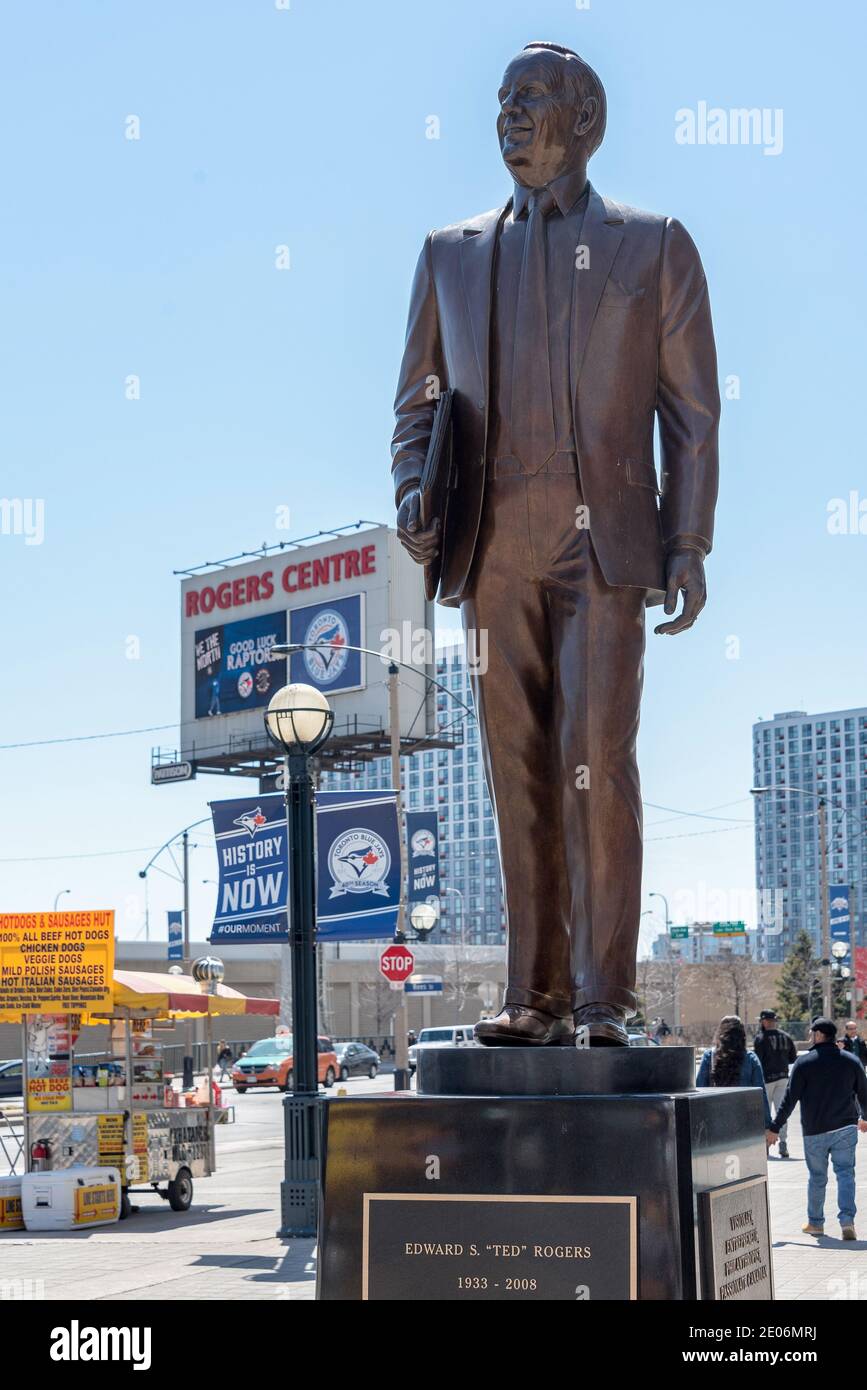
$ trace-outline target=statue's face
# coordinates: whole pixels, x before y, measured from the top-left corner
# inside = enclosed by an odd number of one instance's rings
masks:
[[[498,95],[500,106],[497,128],[502,156],[512,176],[526,187],[540,187],[575,166],[580,156],[580,144],[574,104],[559,88],[556,65],[562,60],[553,55],[532,52],[520,55],[511,62],[505,71]]]

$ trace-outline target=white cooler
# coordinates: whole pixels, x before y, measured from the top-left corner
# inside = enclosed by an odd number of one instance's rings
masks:
[[[27,1173],[21,1180],[22,1215],[26,1229],[32,1231],[72,1230],[113,1223],[119,1220],[121,1201],[120,1173],[114,1167],[83,1167]]]
[[[24,1225],[21,1209],[21,1203],[22,1177],[0,1177],[0,1231],[12,1229],[22,1229]]]

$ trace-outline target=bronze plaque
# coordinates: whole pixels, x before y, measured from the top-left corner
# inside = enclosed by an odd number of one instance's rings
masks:
[[[765,1301],[773,1299],[773,1283],[767,1188],[767,1178],[759,1177],[700,1193],[704,1266],[704,1298],[716,1301]]]
[[[637,1198],[633,1196],[546,1196],[365,1193],[363,1217],[363,1300],[495,1300],[592,1301],[637,1299]]]

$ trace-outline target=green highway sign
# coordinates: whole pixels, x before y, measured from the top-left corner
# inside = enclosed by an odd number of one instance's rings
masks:
[[[679,926],[670,928],[670,939],[687,939],[689,935],[689,930],[688,926]]]
[[[746,929],[745,922],[741,921],[731,921],[727,922],[716,922],[712,924],[714,935],[736,936],[745,935]]]

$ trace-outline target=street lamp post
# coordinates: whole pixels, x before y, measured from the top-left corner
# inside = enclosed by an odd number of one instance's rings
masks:
[[[278,690],[269,703],[264,720],[268,736],[286,755],[285,795],[289,849],[290,903],[289,925],[292,969],[293,1035],[293,1093],[284,1099],[285,1167],[281,1191],[281,1237],[316,1236],[320,1174],[320,1115],[319,1111],[314,832],[314,788],[309,758],[325,743],[333,725],[333,714],[323,693],[308,685],[292,684]]]
[[[66,889],[67,890],[62,890],[55,895],[53,909],[56,913],[58,909],[58,904],[61,897],[70,894],[72,890]]]
[[[675,1036],[679,1036],[680,1028],[680,1014],[681,1008],[680,1004],[679,977],[682,959],[678,950],[677,955],[677,963],[673,972],[673,997],[672,1001],[673,1011],[672,1024]],[[652,892],[647,895],[651,898],[657,897],[664,903],[665,913],[665,928],[668,939],[669,952],[671,956],[671,925],[669,905],[667,897],[663,894],[658,892]]]
[[[180,874],[183,892],[183,973],[189,973],[191,959],[190,942],[189,871],[189,831],[211,820],[205,816],[174,835],[159,848],[139,873],[139,877],[146,880],[149,871],[155,864],[164,851],[168,851],[177,870],[177,864],[170,848],[179,838],[182,843],[182,868]],[[182,1087],[186,1092],[194,1087],[193,1023],[188,1019],[183,1026],[183,1036]]]
[[[460,942],[462,949],[465,945],[465,917],[464,896],[462,890],[455,888],[443,885],[442,890],[445,893],[451,893],[457,896],[460,902]]]

